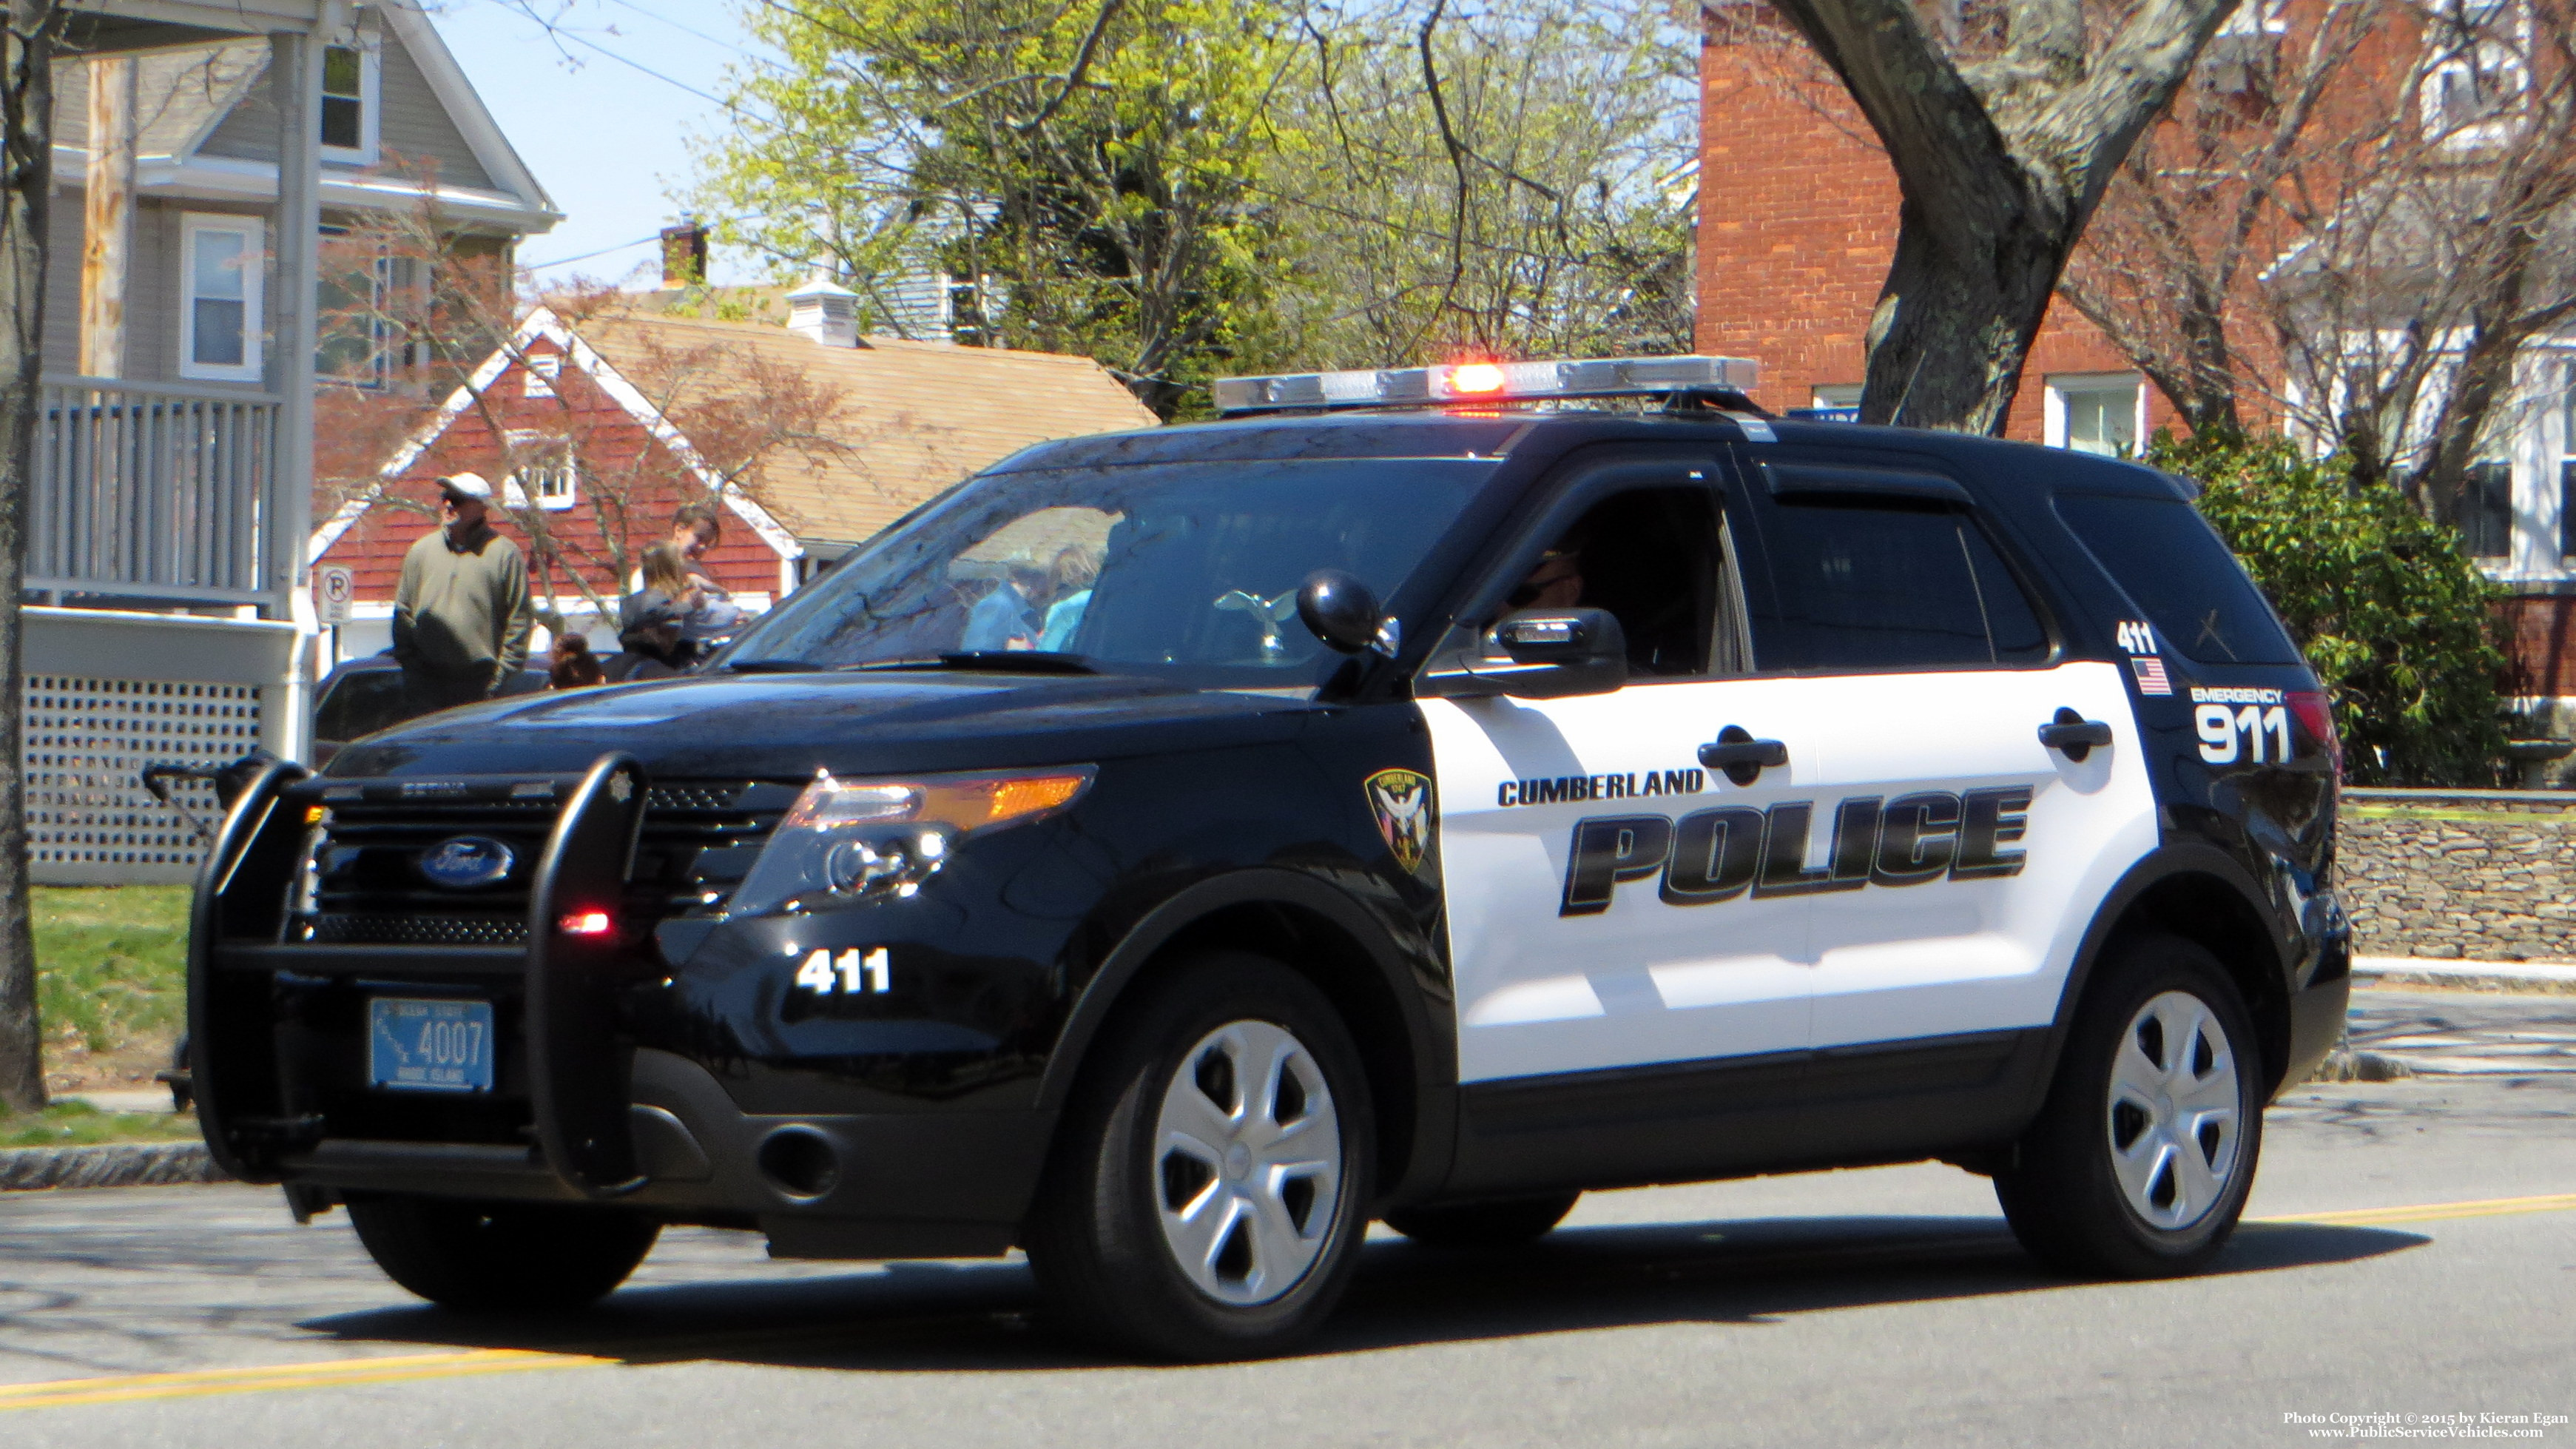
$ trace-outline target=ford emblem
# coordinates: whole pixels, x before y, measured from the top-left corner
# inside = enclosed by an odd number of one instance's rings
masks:
[[[446,839],[422,854],[419,860],[420,871],[434,884],[451,889],[470,889],[498,883],[508,875],[516,859],[512,850],[502,841],[482,836],[460,836]]]

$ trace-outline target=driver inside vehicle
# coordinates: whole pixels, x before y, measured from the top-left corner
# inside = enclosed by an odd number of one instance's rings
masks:
[[[1707,670],[1718,606],[1714,565],[1720,554],[1712,499],[1703,487],[1650,487],[1622,490],[1596,504],[1559,536],[1506,598],[1508,610],[1594,608],[1610,613],[1621,625],[1634,674],[1653,677],[1690,677]]]
[[[1576,534],[1571,533],[1545,552],[1531,572],[1508,596],[1507,603],[1513,609],[1552,609],[1573,607],[1581,603],[1584,590],[1582,539]]]

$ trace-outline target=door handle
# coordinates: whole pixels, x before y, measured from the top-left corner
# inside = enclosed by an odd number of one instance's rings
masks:
[[[1764,768],[1782,766],[1788,762],[1788,754],[1783,741],[1755,738],[1741,726],[1728,725],[1720,731],[1716,742],[1700,745],[1697,755],[1703,766],[1723,773],[1737,786],[1750,786],[1756,782]]]
[[[2107,747],[2112,743],[2113,735],[2109,723],[2084,719],[2075,709],[2060,707],[2051,722],[2038,727],[2037,736],[2042,746],[2062,752],[2071,762],[2083,762],[2095,746]]]

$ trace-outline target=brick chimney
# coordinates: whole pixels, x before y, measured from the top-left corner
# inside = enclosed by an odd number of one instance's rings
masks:
[[[659,233],[663,271],[663,287],[669,291],[705,284],[708,264],[708,239],[706,231],[691,214],[684,213],[682,219],[675,225],[663,228]]]
[[[818,272],[810,281],[786,295],[790,310],[788,329],[827,347],[860,347],[857,318],[857,294],[834,283]]]

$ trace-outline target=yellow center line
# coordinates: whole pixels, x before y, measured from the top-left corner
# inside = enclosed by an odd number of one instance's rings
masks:
[[[818,1325],[789,1329],[766,1328],[599,1346],[589,1353],[512,1349],[484,1349],[392,1356],[354,1357],[299,1363],[71,1379],[0,1386],[0,1411],[273,1391],[314,1387],[398,1382],[549,1369],[686,1361],[691,1352],[786,1339],[809,1339],[846,1335],[849,1325]],[[2250,1225],[2386,1226],[2505,1215],[2576,1211],[2576,1193],[2308,1213],[2247,1220]]]
[[[375,1383],[615,1363],[619,1360],[597,1356],[508,1349],[491,1349],[415,1355],[358,1357],[313,1362],[190,1371],[122,1375],[0,1386],[0,1410],[242,1393],[339,1384]]]
[[[2507,1215],[2576,1210],[2576,1194],[2546,1195],[2301,1214],[2247,1220],[2253,1223],[2358,1226],[2377,1226]]]

